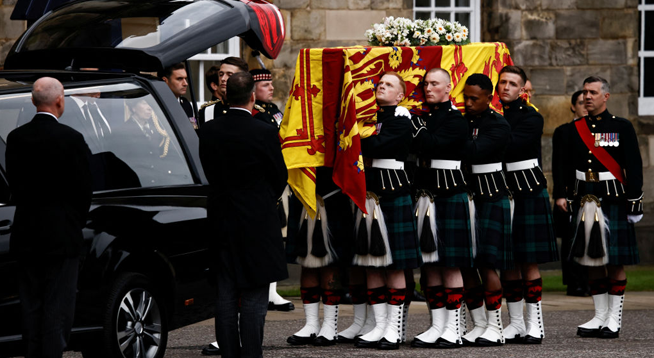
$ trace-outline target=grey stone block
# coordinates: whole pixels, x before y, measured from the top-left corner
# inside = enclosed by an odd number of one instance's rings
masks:
[[[579,90],[583,90],[583,82],[587,77],[594,76],[599,76],[604,78],[611,83],[611,68],[607,66],[578,66],[574,67],[565,67],[566,81],[566,92],[570,95]]]
[[[552,66],[572,66],[583,65],[587,63],[586,54],[586,45],[585,40],[558,40],[550,42],[550,55]]]
[[[575,0],[541,0],[541,8],[545,10],[549,10],[570,9],[575,9],[577,1]]]
[[[556,11],[556,39],[563,39],[599,38],[600,18],[599,12],[595,11],[567,10]]]
[[[552,12],[532,12],[524,11],[522,14],[522,37],[525,39],[550,39],[555,37],[555,29],[556,27],[554,22],[555,14]]]
[[[517,66],[550,66],[549,53],[549,45],[544,41],[516,41],[513,50],[511,50],[511,55],[514,62]]]
[[[541,138],[541,155],[542,163],[543,167],[542,168],[544,172],[551,172],[552,168],[552,136],[548,135],[543,135]]]
[[[611,8],[620,9],[625,7],[625,0],[577,0],[577,9],[600,9]]]
[[[627,38],[626,43],[627,51],[626,49],[627,63],[629,65],[638,65],[639,63],[639,58],[638,54],[639,50],[639,46],[638,39],[628,39]]]
[[[639,83],[638,68],[635,66],[611,66],[611,93],[628,93],[637,92],[639,88]]]
[[[348,0],[348,8],[351,9],[369,9],[371,4],[371,0]]]
[[[521,0],[500,0],[496,2],[499,10],[533,10],[539,8],[542,0],[531,0],[527,1]]]
[[[371,0],[371,5],[372,9],[402,9],[404,4],[404,0]],[[412,9],[412,7],[408,9]]]
[[[587,44],[588,47],[587,52],[589,64],[627,64],[626,45],[625,40],[589,40]]]
[[[548,95],[565,94],[565,72],[563,68],[549,68],[545,69],[532,69],[530,72],[530,78],[534,91],[540,95]]]
[[[314,9],[347,9],[348,7],[348,0],[312,0],[311,3],[311,8]]]
[[[13,10],[13,6],[0,6],[0,39],[15,39],[19,37],[26,29],[26,22],[24,21],[11,20],[10,17]]]
[[[611,93],[609,100],[607,102],[607,107],[610,113],[616,116],[629,119],[630,118],[629,113],[629,94],[619,94]]]
[[[310,3],[310,0],[276,0],[275,3],[280,9],[302,9],[308,7]]]
[[[601,38],[606,39],[631,38],[638,38],[638,13],[637,9],[631,9],[622,11],[614,10],[607,10],[602,12],[602,19],[600,29],[600,34]]]
[[[291,17],[291,22],[292,40],[317,40],[324,39],[325,33],[325,10],[314,10],[310,11],[304,10],[293,10]]]
[[[539,113],[544,117],[544,126],[543,130],[544,136],[549,135],[551,136],[555,129],[562,124],[569,122],[573,119],[573,115],[570,111],[570,98],[566,95],[558,95],[554,96],[550,95],[538,95],[533,98],[532,102],[539,108]]]
[[[503,41],[507,39],[514,39],[512,40],[522,39],[522,28],[521,21],[522,11],[516,10],[512,10],[506,11],[488,13],[489,19],[489,25],[488,32],[493,41]]]

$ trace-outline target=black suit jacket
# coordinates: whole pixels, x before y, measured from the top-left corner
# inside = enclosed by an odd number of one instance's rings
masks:
[[[90,152],[81,134],[68,126],[59,123],[54,117],[47,114],[37,114],[32,121],[13,130],[7,137],[6,160],[7,175],[16,209],[11,237],[11,249],[18,254],[19,258],[38,258],[57,256],[75,257],[79,255],[82,243],[82,229],[85,225],[92,194],[92,183],[89,161]]]
[[[225,270],[232,276],[240,288],[251,288],[286,279],[288,275],[285,261],[280,221],[276,209],[277,201],[286,186],[287,173],[276,128],[256,119],[244,111],[230,108],[224,116],[206,123],[199,131],[200,149],[200,158],[207,178],[211,187],[208,208],[208,217],[216,231],[215,249],[228,252],[227,259],[218,263],[218,269]]]

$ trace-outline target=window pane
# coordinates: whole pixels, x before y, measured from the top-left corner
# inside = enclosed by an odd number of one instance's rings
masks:
[[[430,7],[432,6],[431,1],[432,0],[415,0],[415,6],[418,7]]]
[[[642,83],[644,91],[644,97],[654,97],[654,57],[650,57],[648,58],[643,58],[644,64],[644,74]]]
[[[470,6],[470,0],[456,0],[455,2],[455,6],[460,7],[466,7]]]
[[[449,21],[451,21],[451,17],[450,19],[451,13],[447,12],[436,12],[435,14],[435,18],[443,19]]]
[[[654,25],[654,11],[644,11],[645,17],[645,23],[644,46],[644,51],[654,51],[654,33],[646,29],[649,28],[651,30]]]
[[[654,0],[645,0],[645,4],[654,4]]]
[[[141,87],[133,83],[81,88],[66,90],[66,110],[59,121],[79,131],[84,137],[92,153],[91,163],[94,177],[94,190],[98,191],[123,188],[160,186],[167,185],[192,184],[193,179],[174,132],[170,126],[167,118],[151,94]],[[88,120],[89,115],[92,121]]]
[[[435,0],[435,6],[438,7],[450,7],[451,5],[451,0]]]
[[[455,16],[455,20],[462,24],[470,29],[470,14],[468,13],[456,13]]]
[[[427,20],[430,19],[431,15],[431,13],[429,12],[416,12],[415,15],[415,19]]]

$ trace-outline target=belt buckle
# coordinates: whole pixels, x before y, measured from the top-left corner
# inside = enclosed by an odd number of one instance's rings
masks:
[[[587,182],[599,182],[599,176],[597,172],[594,172],[590,171],[585,173],[586,181]]]

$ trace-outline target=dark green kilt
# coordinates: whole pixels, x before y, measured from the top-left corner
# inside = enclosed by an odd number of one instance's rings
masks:
[[[464,192],[446,198],[440,197],[433,198],[436,209],[436,216],[438,243],[439,262],[432,264],[434,265],[448,267],[473,267],[474,261],[472,247],[472,233],[470,225],[470,215],[468,194]]]
[[[475,265],[479,268],[487,268],[489,267],[502,270],[513,269],[513,260],[511,236],[511,213],[509,197],[505,196],[501,199],[493,202],[482,200],[475,200],[476,211],[477,241],[477,255],[475,259]]]
[[[338,258],[328,266],[335,266],[350,265],[353,256],[354,228],[354,217],[349,197],[339,192],[325,199],[325,209],[327,213],[327,223],[330,233],[330,242]],[[289,207],[288,230],[286,245],[286,262],[292,264],[297,264],[297,240],[299,239],[297,234],[300,228],[301,215],[303,207],[301,203],[294,194],[289,199]]]
[[[520,196],[514,197],[515,203],[512,232],[513,252],[515,262],[520,263],[542,263],[558,261],[558,250],[554,233],[551,206],[547,189],[542,189],[540,195],[530,196]]]
[[[604,215],[608,217],[609,221],[609,241],[607,246],[609,253],[609,265],[634,265],[640,263],[639,254],[635,232],[634,225],[628,222],[627,217],[627,205],[626,201],[611,202],[603,200],[601,206]],[[579,210],[579,202],[577,199],[573,205],[573,217],[574,227],[577,227],[576,223]]]
[[[413,212],[411,197],[408,195],[394,197],[390,196],[385,196],[380,198],[380,205],[388,231],[389,243],[392,253],[393,263],[385,268],[392,269],[413,269],[422,266],[422,258],[416,228],[415,218]]]

